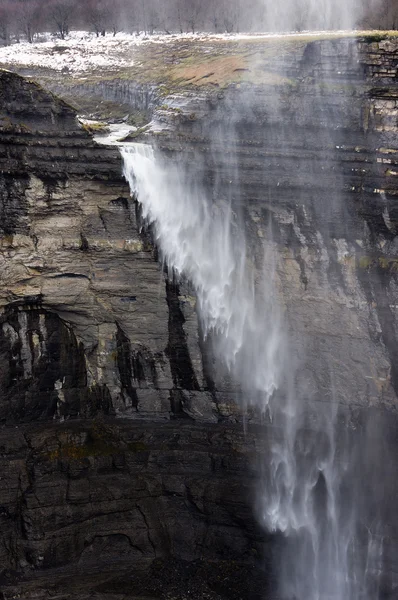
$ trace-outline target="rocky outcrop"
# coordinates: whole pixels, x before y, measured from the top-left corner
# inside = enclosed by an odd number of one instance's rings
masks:
[[[254,449],[265,448],[273,427],[243,436],[236,401],[238,391],[227,378],[220,380],[198,326],[194,294],[188,284],[167,284],[149,233],[141,229],[139,210],[121,176],[121,161],[117,149],[98,146],[77,122],[73,109],[38,86],[8,72],[1,72],[0,113],[0,350],[1,490],[3,596],[44,597],[49,589],[59,598],[128,598],[142,595],[187,597],[189,581],[176,591],[188,560],[197,595],[210,598],[260,597],[265,578],[259,577],[258,564],[271,555],[269,540],[256,526],[251,504],[256,472]],[[163,153],[202,165],[203,182],[216,183],[217,199],[230,198],[243,216],[255,264],[259,267],[270,248],[275,249],[277,282],[296,362],[296,386],[300,393],[323,403],[333,395],[350,413],[354,428],[371,406],[377,423],[393,422],[398,385],[396,297],[397,169],[397,42],[341,40],[306,44],[293,58],[273,61],[274,80],[260,84],[174,94],[154,115],[163,128],[152,136]],[[396,524],[391,510],[389,521],[391,572],[395,569]],[[260,589],[248,588],[249,581],[260,583]]]
[[[121,160],[117,149],[98,146],[77,122],[72,108],[34,84],[8,72],[1,72],[1,169],[0,271],[1,283],[0,350],[1,490],[1,587],[4,597],[44,598],[50,589],[58,598],[111,597],[118,589],[124,598],[145,595],[186,594],[194,588],[199,595],[217,598],[229,595],[232,581],[245,572],[245,580],[235,589],[247,595],[251,569],[257,569],[264,537],[254,521],[250,499],[255,473],[247,470],[255,439],[245,440],[240,427],[218,427],[210,396],[204,389],[194,301],[184,308],[178,286],[166,283],[149,236],[140,229],[137,206],[121,176]],[[188,560],[192,576],[180,587]],[[122,587],[127,576],[133,587]]]
[[[29,420],[54,416],[60,408],[60,419],[73,414],[84,416],[90,403],[111,413],[128,406],[137,410],[137,393],[123,389],[122,380],[128,386],[123,370],[130,369],[130,374],[147,387],[146,379],[157,376],[152,369],[151,349],[142,344],[142,337],[157,333],[167,347],[167,306],[165,294],[162,307],[155,297],[161,275],[151,246],[139,232],[135,206],[121,177],[121,163],[118,151],[97,146],[77,122],[74,110],[34,84],[8,73],[3,73],[2,190],[2,240],[3,292],[1,302],[4,310],[1,343],[5,367],[2,379],[5,391],[0,411],[3,419]],[[159,324],[146,332],[141,323],[152,313]],[[135,372],[122,362],[126,352],[134,354]],[[46,395],[43,407],[37,403],[36,388]],[[158,374],[160,380],[167,378],[167,370]],[[134,340],[131,350],[125,332]],[[52,364],[51,372],[47,369],[50,356]],[[18,97],[18,111],[13,109]]]

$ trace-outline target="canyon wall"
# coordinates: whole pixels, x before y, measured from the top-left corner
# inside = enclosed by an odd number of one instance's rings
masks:
[[[200,336],[194,292],[187,281],[179,285],[166,280],[150,232],[141,228],[139,209],[121,176],[121,160],[117,148],[99,146],[77,122],[73,108],[33,83],[6,71],[0,72],[0,192],[0,403],[2,579],[4,594],[42,597],[50,589],[60,597],[135,597],[130,588],[161,598],[167,589],[182,598],[189,587],[177,592],[173,587],[181,578],[181,561],[188,561],[199,597],[260,597],[264,583],[273,578],[267,566],[275,543],[258,527],[251,507],[257,467],[255,455],[266,451],[268,436],[277,435],[270,424],[260,428],[258,414],[249,414],[249,432],[244,437],[237,387],[215,369],[209,346]],[[142,136],[171,158],[195,169],[218,202],[230,200],[243,218],[256,269],[269,250],[276,258],[276,280],[296,367],[296,390],[321,405],[333,397],[347,411],[352,428],[359,427],[365,414],[374,414],[374,423],[394,438],[398,387],[397,352],[398,100],[398,42],[353,40],[311,42],[289,60],[275,58],[263,83],[175,92],[155,111],[153,133]],[[388,515],[390,588],[395,580],[397,527],[392,505]]]

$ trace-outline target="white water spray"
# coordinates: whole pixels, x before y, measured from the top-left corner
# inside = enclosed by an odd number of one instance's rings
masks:
[[[268,455],[263,457],[263,473],[258,510],[260,517],[268,531],[283,533],[280,575],[280,591],[282,600],[376,600],[367,596],[365,579],[369,565],[362,562],[356,548],[357,528],[353,507],[355,489],[346,494],[346,485],[350,475],[350,463],[355,464],[348,440],[340,440],[338,455],[335,428],[337,405],[333,401],[319,407],[310,407],[296,393],[277,294],[275,258],[265,253],[264,266],[260,273],[255,269],[246,244],[243,225],[228,203],[214,205],[207,197],[202,186],[181,169],[146,145],[131,144],[121,149],[124,162],[124,173],[132,192],[139,200],[145,222],[152,226],[156,242],[170,273],[188,279],[195,288],[204,336],[215,337],[215,354],[226,366],[240,387],[243,407],[254,406],[265,420],[271,419],[273,432]]]
[[[266,410],[270,398],[279,385],[280,363],[278,356],[280,349],[277,304],[266,288],[272,289],[263,277],[262,300],[259,304],[259,291],[256,287],[253,272],[248,269],[243,227],[233,226],[234,215],[229,204],[220,205],[210,204],[198,184],[186,181],[184,173],[170,163],[165,163],[148,145],[132,144],[122,150],[125,176],[142,207],[143,217],[147,223],[153,225],[157,244],[170,271],[178,277],[185,277],[192,283],[196,291],[204,338],[211,334],[216,338],[217,353],[245,391],[245,404],[259,406],[262,413]],[[245,376],[249,370],[252,374],[249,391]]]

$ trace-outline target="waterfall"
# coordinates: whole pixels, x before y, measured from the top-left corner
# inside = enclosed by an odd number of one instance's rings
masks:
[[[271,396],[278,387],[280,361],[278,357],[280,347],[277,306],[271,292],[272,287],[264,277],[260,303],[254,280],[254,273],[247,268],[248,259],[243,228],[233,224],[234,215],[230,204],[211,204],[198,183],[189,181],[179,168],[162,160],[149,145],[132,144],[122,149],[124,173],[132,191],[138,195],[144,221],[153,225],[156,241],[169,270],[179,277],[183,276],[191,282],[196,291],[203,334],[205,338],[211,334],[215,338],[216,352],[244,389],[246,406],[257,405],[263,414],[267,410]]]
[[[268,455],[261,457],[262,471],[257,504],[258,516],[267,530],[281,536],[279,547],[279,593],[282,600],[376,600],[365,591],[373,554],[379,569],[382,547],[367,527],[368,540],[360,538],[356,506],[359,491],[351,480],[357,461],[354,431],[350,430],[349,419],[337,430],[338,410],[335,400],[314,407],[294,387],[294,370],[277,282],[277,266],[271,238],[266,240],[262,268],[256,270],[245,235],[243,221],[230,201],[213,202],[201,182],[146,144],[129,144],[121,149],[124,163],[124,175],[141,206],[144,222],[151,226],[155,240],[170,276],[188,279],[196,291],[199,316],[204,337],[212,337],[215,354],[240,387],[243,411],[252,408],[265,423],[272,423],[273,434]]]

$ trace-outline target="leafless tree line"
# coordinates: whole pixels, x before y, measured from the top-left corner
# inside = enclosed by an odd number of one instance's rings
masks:
[[[0,0],[0,43],[7,44],[24,38],[31,42],[42,32],[52,32],[65,39],[71,29],[91,30],[98,36],[111,32],[115,35],[118,31],[135,32],[144,32],[149,35],[155,32],[187,32],[208,31],[218,33],[300,30],[311,29],[339,28],[349,22],[356,27],[383,29],[398,29],[398,0],[342,0],[341,7],[351,6],[353,21],[342,21],[338,0],[333,5],[332,0],[57,0]],[[329,14],[321,4],[334,7]]]

